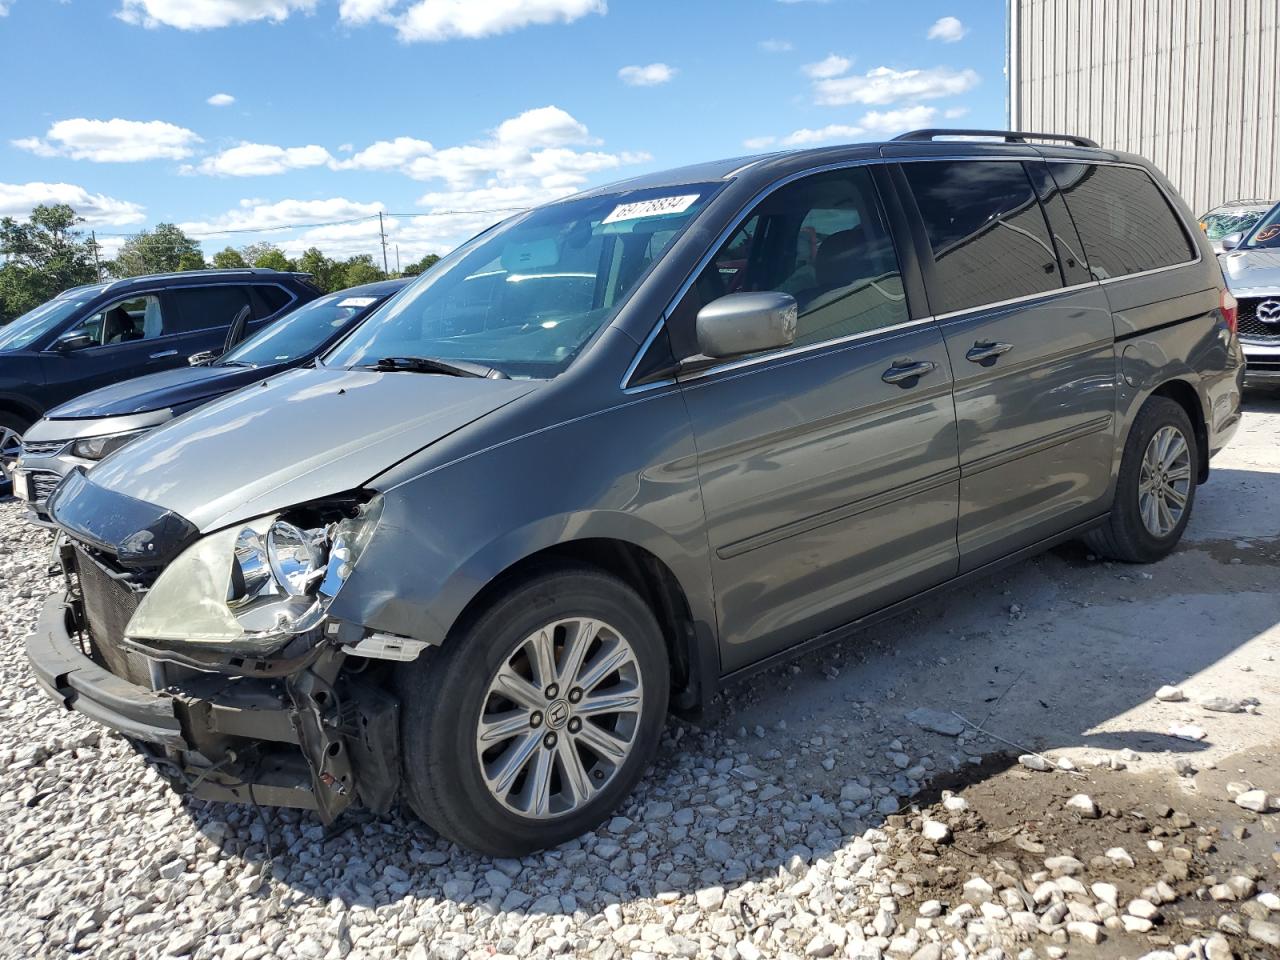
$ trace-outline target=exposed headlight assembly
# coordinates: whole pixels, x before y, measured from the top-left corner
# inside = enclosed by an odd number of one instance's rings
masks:
[[[72,455],[84,459],[97,461],[102,459],[147,432],[149,430],[136,430],[127,432],[87,438],[76,441],[72,447]]]
[[[357,516],[311,530],[270,516],[211,534],[192,545],[161,573],[134,613],[125,630],[126,639],[148,646],[202,648],[212,652],[267,654],[279,649],[291,638],[319,626],[331,602],[353,570],[378,521],[383,503],[378,496],[360,508]]]

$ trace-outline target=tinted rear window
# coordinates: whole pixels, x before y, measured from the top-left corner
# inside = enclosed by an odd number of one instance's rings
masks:
[[[277,312],[292,301],[293,297],[280,287],[273,284],[256,286],[253,288],[265,306],[265,311],[259,316],[266,316]]]
[[[1045,218],[1031,183],[1021,163],[1005,161],[930,161],[903,164],[903,169],[919,209],[933,251],[935,283],[930,290],[930,303],[935,313],[948,313],[982,305],[1055,290],[1062,286],[1058,263]]]
[[[1049,167],[1062,190],[1080,236],[1094,277],[1103,279],[1137,273],[1187,262],[1195,258],[1195,252],[1178,218],[1162,191],[1144,170],[1134,167],[1061,162],[1052,162]]]
[[[181,288],[173,289],[169,294],[179,306],[178,323],[166,325],[173,328],[168,332],[184,332],[229,326],[239,311],[249,304],[247,288],[237,285],[216,285],[207,287]]]

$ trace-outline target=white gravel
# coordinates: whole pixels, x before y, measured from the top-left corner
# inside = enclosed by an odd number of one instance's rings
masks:
[[[962,797],[948,797],[922,818],[891,816],[934,775],[1007,745],[960,726],[950,708],[1039,753],[1062,747],[1112,766],[1173,764],[1168,740],[1157,730],[1152,744],[1085,730],[1139,710],[1173,721],[1181,704],[1155,701],[1151,669],[1180,682],[1186,675],[1168,660],[1127,681],[1110,664],[1074,654],[1071,682],[1036,676],[1056,666],[1052,634],[1077,609],[1086,631],[1099,629],[1090,602],[1055,600],[1061,590],[1034,564],[923,612],[939,622],[885,627],[886,645],[816,655],[732,694],[725,719],[705,731],[672,722],[656,766],[617,816],[590,836],[521,861],[493,861],[453,848],[409,816],[350,816],[328,831],[308,814],[207,804],[175,797],[122,739],[54,706],[29,677],[20,644],[54,582],[45,578],[50,538],[24,524],[12,501],[0,504],[0,831],[0,957],[179,957],[260,960],[295,958],[626,957],[898,957],[905,958],[1090,956],[1109,932],[1156,910],[1130,904],[1117,916],[1115,888],[1099,875],[1074,879],[1080,864],[1060,849],[1045,852],[1044,900],[1010,885],[999,869],[978,862],[964,898],[929,898],[911,859],[952,840],[960,819],[971,816]],[[1266,718],[1247,714],[1211,714],[1223,751],[1237,748]],[[1111,589],[1117,573],[1099,564],[1081,571],[1053,559],[1055,575]],[[1169,957],[1223,956],[1224,939],[1210,930],[1193,946],[1169,945]],[[1257,595],[1241,616],[1275,625],[1280,602]],[[1110,699],[1070,707],[1094,668]],[[1261,912],[1248,932],[1260,944],[1274,936],[1276,915]],[[1238,690],[1246,643],[1222,651]],[[1244,685],[1251,694],[1276,681],[1249,652],[1261,671]],[[1080,776],[1050,768],[1034,778]],[[1157,592],[1150,604],[1165,604],[1174,591]],[[1106,855],[1122,870],[1127,852]]]

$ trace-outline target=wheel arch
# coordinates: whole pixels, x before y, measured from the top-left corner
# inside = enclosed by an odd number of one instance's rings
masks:
[[[1149,394],[1148,398],[1156,396],[1167,398],[1179,404],[1187,414],[1194,430],[1197,450],[1197,483],[1202,484],[1207,481],[1209,474],[1209,442],[1207,420],[1199,393],[1191,383],[1182,379],[1172,379],[1164,382]]]
[[[40,408],[24,398],[10,394],[0,394],[0,413],[6,413],[17,416],[34,423],[43,416],[43,412]]]

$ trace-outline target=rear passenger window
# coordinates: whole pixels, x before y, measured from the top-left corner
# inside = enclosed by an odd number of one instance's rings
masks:
[[[1106,279],[1184,263],[1194,259],[1195,252],[1180,222],[1162,191],[1145,171],[1134,167],[1063,162],[1050,162],[1051,172],[1061,189],[1083,243],[1092,273],[1096,279]]]
[[[249,304],[248,292],[245,287],[237,285],[217,285],[197,288],[179,288],[172,290],[171,296],[179,308],[179,326],[175,332],[185,332],[229,326],[240,310]]]
[[[916,201],[933,252],[935,284],[930,291],[931,306],[938,315],[982,305],[1052,291],[1062,286],[1058,263],[1042,209],[1021,162],[1008,161],[928,161],[903,164],[903,170]]]
[[[673,347],[681,357],[696,355],[694,319],[699,308],[729,293],[777,291],[794,295],[799,309],[795,344],[802,347],[889,327],[910,319],[895,250],[870,171],[864,166],[809,176],[784,186],[760,203],[705,268],[678,309],[671,328]]]
[[[292,301],[291,295],[281,288],[274,285],[260,285],[251,288],[257,299],[256,317],[260,319],[275,314]]]

